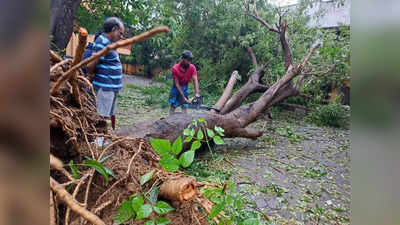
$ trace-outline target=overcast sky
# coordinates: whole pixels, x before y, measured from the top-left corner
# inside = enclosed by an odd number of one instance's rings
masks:
[[[294,4],[298,2],[298,0],[269,0],[269,2],[278,6],[282,6],[287,5]]]

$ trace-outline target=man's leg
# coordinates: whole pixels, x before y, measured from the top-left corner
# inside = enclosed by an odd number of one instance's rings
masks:
[[[173,115],[171,114],[175,113],[175,110],[179,104],[178,105],[179,101],[179,94],[175,86],[173,85],[171,88],[169,97],[168,102],[169,100],[170,106],[169,115]]]
[[[169,112],[169,115],[173,115],[171,114],[175,113],[175,107],[171,104]]]
[[[111,120],[111,125],[113,129],[114,131],[115,129],[116,118],[114,112],[114,111],[116,107],[117,103],[118,91],[115,91],[114,94],[114,96],[110,112]]]
[[[112,115],[111,118],[111,125],[113,130],[115,130],[115,119],[116,119],[115,115]]]

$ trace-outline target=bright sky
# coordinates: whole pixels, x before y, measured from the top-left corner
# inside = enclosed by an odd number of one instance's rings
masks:
[[[295,4],[299,1],[297,0],[268,0],[269,2],[278,6],[283,6],[288,5]]]

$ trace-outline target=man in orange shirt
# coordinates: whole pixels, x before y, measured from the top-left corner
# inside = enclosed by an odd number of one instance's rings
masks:
[[[174,113],[176,108],[181,105],[182,109],[182,113],[187,113],[187,107],[188,107],[187,103],[190,103],[188,99],[189,94],[189,90],[188,85],[192,79],[195,90],[195,98],[200,96],[199,92],[199,88],[197,76],[197,71],[195,67],[191,62],[193,57],[191,51],[185,50],[182,55],[182,59],[179,63],[174,65],[171,70],[174,83],[172,87],[170,92],[169,101],[171,104],[170,110],[170,114]]]

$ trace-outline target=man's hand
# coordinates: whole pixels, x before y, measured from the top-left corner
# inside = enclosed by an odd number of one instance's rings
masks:
[[[190,103],[190,102],[185,96],[183,99],[184,103]]]
[[[200,96],[199,92],[198,94],[197,92],[195,95],[196,98],[199,98]]]

